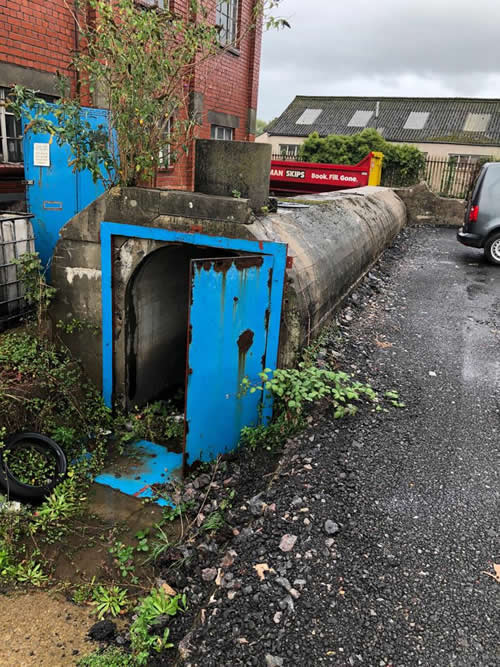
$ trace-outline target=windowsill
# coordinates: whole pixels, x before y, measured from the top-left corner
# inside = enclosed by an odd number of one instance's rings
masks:
[[[220,48],[227,53],[228,53],[234,56],[239,56],[241,55],[241,51],[235,47],[230,46],[226,46],[220,45]]]

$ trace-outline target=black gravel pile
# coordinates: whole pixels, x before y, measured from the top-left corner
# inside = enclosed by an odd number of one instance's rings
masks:
[[[451,230],[417,229],[406,230],[354,293],[317,353],[320,363],[345,370],[382,392],[397,389],[407,408],[389,407],[385,413],[363,408],[354,419],[335,421],[322,411],[311,416],[308,430],[288,443],[274,475],[253,466],[253,478],[231,461],[224,473],[238,491],[225,530],[205,544],[190,545],[189,562],[173,584],[185,588],[192,607],[189,618],[195,622],[181,643],[178,660],[190,666],[279,665],[473,666],[498,664],[498,582],[484,574],[498,555],[498,394],[499,368],[489,349],[498,349],[498,330],[493,329],[500,290],[500,270],[485,266],[455,243]],[[480,276],[482,287],[472,300],[466,286]],[[470,337],[481,336],[483,352],[472,352]],[[464,329],[468,312],[473,330]],[[164,664],[174,659],[173,654],[161,656]]]

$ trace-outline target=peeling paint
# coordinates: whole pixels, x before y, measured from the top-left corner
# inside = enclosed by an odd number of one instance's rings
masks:
[[[94,269],[90,269],[83,267],[65,267],[65,273],[67,282],[72,285],[75,278],[81,279],[85,277],[89,280],[101,280],[101,271]]]

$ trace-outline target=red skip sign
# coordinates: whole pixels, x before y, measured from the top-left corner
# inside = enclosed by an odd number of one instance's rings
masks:
[[[280,160],[272,160],[271,164],[270,187],[271,192],[281,192],[309,194],[364,186],[368,185],[372,155],[370,152],[361,162],[354,166],[313,163],[295,162]]]

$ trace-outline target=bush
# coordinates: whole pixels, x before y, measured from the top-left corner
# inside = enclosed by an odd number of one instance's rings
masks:
[[[80,456],[85,449],[103,441],[103,432],[111,428],[111,411],[105,406],[99,391],[85,376],[79,363],[72,358],[68,350],[37,336],[35,332],[28,330],[14,330],[3,335],[0,339],[0,427],[5,427],[7,434],[22,430],[40,432],[53,438],[63,447],[69,459]]]
[[[301,147],[299,155],[305,162],[311,162],[354,165],[358,163],[371,151],[378,151],[384,153],[382,180],[382,185],[397,187],[409,186],[417,183],[425,166],[425,155],[415,147],[407,144],[395,144],[387,142],[375,129],[366,129],[359,133],[347,136],[339,135],[330,135],[323,138],[317,133],[312,133]]]

